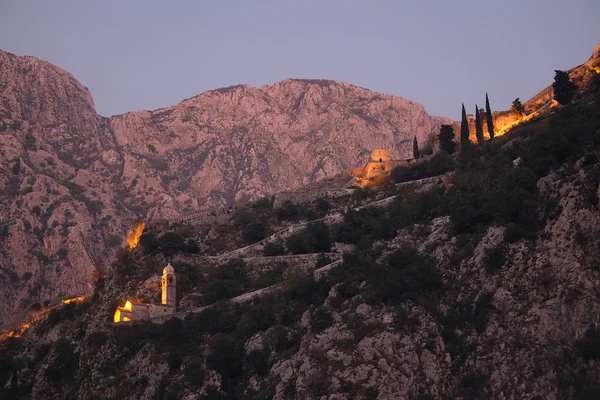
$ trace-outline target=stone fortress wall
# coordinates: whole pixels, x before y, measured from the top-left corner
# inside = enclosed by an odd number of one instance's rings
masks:
[[[211,209],[192,212],[177,218],[170,219],[169,221],[174,223],[178,222],[193,221],[203,223],[221,223],[219,224],[227,223],[232,215],[238,210],[249,206],[246,204],[236,204],[231,206]]]

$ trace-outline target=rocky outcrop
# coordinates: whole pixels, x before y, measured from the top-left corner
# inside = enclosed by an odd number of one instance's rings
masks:
[[[415,248],[422,256],[431,256],[442,277],[444,290],[432,298],[425,292],[411,300],[396,302],[371,302],[364,282],[349,290],[349,285],[335,281],[349,265],[336,265],[327,273],[332,280],[319,302],[298,303],[298,297],[282,298],[266,287],[202,309],[208,314],[189,313],[185,319],[117,326],[109,323],[116,299],[135,296],[152,298],[158,294],[159,277],[119,283],[117,278],[108,279],[93,301],[83,301],[68,313],[65,308],[52,311],[51,316],[30,327],[16,342],[14,356],[20,366],[18,382],[24,394],[30,389],[33,398],[115,398],[152,399],[167,396],[190,399],[228,395],[235,398],[370,399],[568,399],[595,398],[600,387],[598,342],[600,334],[585,344],[586,331],[597,326],[600,310],[598,303],[599,272],[597,263],[599,212],[598,203],[600,171],[597,165],[584,165],[583,159],[572,167],[553,172],[537,182],[547,216],[537,238],[506,242],[506,227],[493,224],[480,232],[455,236],[450,216],[437,217],[427,223],[410,225],[398,231],[396,237],[373,244],[381,261],[399,248]],[[269,268],[286,257],[313,258],[309,256],[247,258],[253,272]],[[155,262],[136,249],[134,256],[140,266]],[[56,368],[65,373],[57,377]]]
[[[0,327],[12,315],[33,303],[90,292],[91,275],[109,267],[108,263],[134,219],[176,218],[187,212],[207,207],[228,205],[291,189],[334,176],[364,162],[373,148],[389,148],[393,157],[410,158],[414,136],[423,148],[446,118],[430,117],[421,105],[401,98],[376,93],[345,83],[321,80],[288,80],[258,88],[242,85],[207,92],[165,109],[137,112],[105,118],[97,115],[90,92],[64,70],[32,57],[20,57],[0,51],[0,280],[0,296],[6,299],[0,306]]]

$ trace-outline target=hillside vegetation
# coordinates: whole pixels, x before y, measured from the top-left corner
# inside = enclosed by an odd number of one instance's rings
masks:
[[[370,190],[359,190],[344,199],[319,199],[308,205],[287,204],[273,211],[268,197],[236,213],[229,227],[167,222],[149,226],[134,251],[119,250],[111,276],[97,278],[93,296],[83,302],[64,305],[53,310],[18,337],[3,338],[0,350],[0,380],[3,394],[17,398],[54,399],[164,399],[272,399],[455,399],[595,399],[600,397],[600,332],[597,327],[599,314],[600,186],[600,81],[596,75],[573,104],[557,109],[543,125],[478,145],[464,146],[454,159],[443,155],[414,171],[398,171],[396,176],[432,176],[441,158],[447,175]],[[161,324],[146,322],[113,325],[110,321],[116,306],[129,297],[151,302],[159,295],[156,277],[168,259],[176,267],[180,315]]]

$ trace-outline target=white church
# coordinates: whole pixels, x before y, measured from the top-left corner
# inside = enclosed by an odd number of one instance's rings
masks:
[[[114,322],[124,322],[140,320],[171,315],[175,313],[176,307],[176,279],[174,267],[170,263],[163,269],[162,282],[162,295],[161,304],[153,304],[136,302],[128,300],[124,307],[118,307],[114,315]]]

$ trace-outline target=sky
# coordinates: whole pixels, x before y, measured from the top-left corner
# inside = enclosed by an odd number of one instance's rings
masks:
[[[211,89],[244,83],[256,86],[269,85],[286,78],[319,78],[343,81],[378,92],[399,96],[423,104],[430,114],[459,119],[462,102],[471,113],[476,103],[482,108],[488,91],[492,110],[508,109],[516,97],[526,100],[551,83],[556,69],[568,69],[586,61],[600,40],[600,0],[526,0],[480,1],[462,0],[385,0],[213,1],[104,0],[100,1],[63,0],[0,0],[0,49],[19,55],[31,55],[50,62],[68,71],[92,92],[98,113],[105,116],[140,110],[167,107]]]

